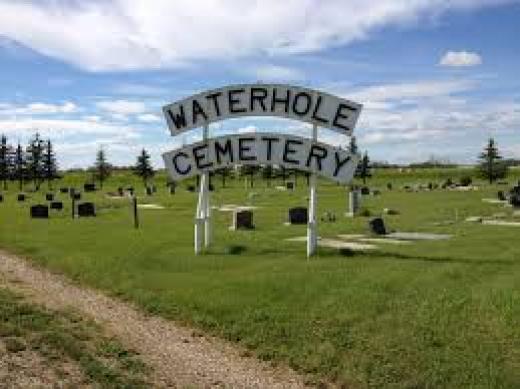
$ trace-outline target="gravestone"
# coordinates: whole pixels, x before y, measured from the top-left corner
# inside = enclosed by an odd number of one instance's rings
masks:
[[[211,192],[213,192],[215,189],[214,185],[211,183],[208,185],[208,190]]]
[[[371,232],[372,233],[378,235],[384,235],[387,233],[384,222],[382,218],[374,218],[369,221],[369,228]]]
[[[92,217],[96,216],[94,203],[90,202],[86,202],[78,204],[77,209],[77,213],[79,217]]]
[[[96,185],[93,183],[85,183],[84,186],[84,191],[87,192],[92,192],[96,191]]]
[[[118,187],[117,192],[118,192],[118,196],[123,197],[124,195],[124,191],[123,187]]]
[[[286,182],[286,189],[289,190],[294,190],[294,182]]]
[[[232,229],[234,230],[245,229],[249,230],[250,229],[254,229],[253,218],[253,212],[248,210],[235,210],[233,214],[233,224]]]
[[[289,210],[289,224],[293,224],[297,225],[306,224],[308,223],[308,211],[306,207],[295,207],[290,209]]]
[[[152,187],[148,186],[147,186],[145,190],[146,194],[146,195],[151,196],[153,195],[153,191]]]
[[[393,187],[392,183],[387,183],[387,189],[391,191],[393,188]]]
[[[61,187],[60,189],[60,193],[67,193],[69,192],[69,188],[67,187]]]
[[[175,185],[169,185],[168,188],[170,195],[176,194],[175,193],[176,188]]]
[[[50,208],[54,210],[62,210],[63,208],[63,202],[59,201],[52,201],[50,204]]]
[[[47,219],[49,216],[49,209],[47,205],[37,204],[39,205],[35,205],[31,206],[30,210],[30,214],[31,218],[42,218]]]
[[[0,202],[3,202],[4,198],[2,194],[0,194]]]
[[[511,190],[509,200],[511,205],[516,208],[520,207],[520,185],[518,185]]]
[[[156,193],[157,192],[157,188],[156,185],[152,185],[151,187],[152,191],[152,193]]]
[[[71,194],[71,198],[73,198],[75,200],[80,200],[81,198],[81,193],[79,192],[75,192]]]
[[[50,193],[47,193],[46,196],[46,201],[53,201],[54,199],[54,194]]]
[[[17,201],[19,202],[23,202],[27,199],[26,198],[25,194],[18,194],[17,197]]]
[[[367,187],[362,187],[361,190],[361,194],[364,195],[370,195],[370,189]]]
[[[502,201],[506,201],[507,199],[505,194],[504,191],[500,190],[499,192],[498,190],[497,196],[498,200]]]

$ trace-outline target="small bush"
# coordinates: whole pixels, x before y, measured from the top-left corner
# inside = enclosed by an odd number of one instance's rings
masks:
[[[463,186],[470,186],[472,183],[472,178],[469,176],[462,176],[460,180],[460,185]]]
[[[237,245],[230,245],[225,248],[224,253],[227,255],[239,255],[246,251],[246,247],[245,246]]]

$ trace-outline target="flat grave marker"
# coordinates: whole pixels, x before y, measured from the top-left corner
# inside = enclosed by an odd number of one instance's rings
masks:
[[[77,205],[77,211],[78,217],[94,217],[96,216],[94,203],[90,202],[84,202]]]
[[[39,204],[31,206],[30,210],[30,214],[31,218],[39,218],[48,219],[49,215],[49,209],[47,205]]]
[[[63,208],[63,202],[61,201],[52,201],[50,204],[50,208],[54,210],[62,210]]]

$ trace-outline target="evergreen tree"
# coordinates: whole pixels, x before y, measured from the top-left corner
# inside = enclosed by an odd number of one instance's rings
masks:
[[[153,177],[155,173],[150,161],[150,156],[145,149],[142,149],[141,154],[137,158],[136,164],[133,168],[134,174],[138,176],[142,179],[145,186],[146,187],[149,179]]]
[[[99,181],[101,190],[103,188],[103,184],[106,179],[111,175],[112,167],[107,161],[105,152],[102,147],[97,151],[95,164],[93,168],[93,174],[94,180]]]
[[[267,181],[267,186],[270,187],[271,185],[271,180],[273,176],[273,169],[271,165],[266,165],[262,167],[261,172],[262,178]]]
[[[18,180],[19,184],[19,190],[22,191],[23,187],[24,181],[27,175],[27,169],[26,156],[24,150],[19,142],[15,152],[14,158],[13,175],[14,179]]]
[[[7,143],[7,137],[3,134],[0,141],[0,179],[3,183],[3,189],[6,190],[7,188],[7,181],[9,178],[10,172],[10,168],[11,162],[10,164],[11,155],[9,147]]]
[[[352,154],[356,154],[358,153],[358,149],[357,142],[355,136],[352,136],[350,139],[350,141],[348,149]]]
[[[491,184],[498,179],[504,178],[507,174],[507,165],[502,161],[502,157],[499,153],[498,149],[495,142],[493,138],[490,138],[487,144],[482,153],[478,157],[480,162],[477,169],[480,176],[488,180],[490,184]]]
[[[356,172],[356,177],[361,178],[363,182],[364,185],[366,185],[366,180],[371,177],[371,171],[370,160],[368,156],[367,152],[365,152],[359,164],[358,165]]]
[[[57,178],[57,164],[55,155],[51,141],[47,139],[43,160],[43,176],[47,181],[49,189],[52,189],[52,181]]]
[[[27,148],[27,172],[30,178],[33,182],[35,190],[39,190],[41,182],[44,177],[44,169],[43,165],[44,155],[45,143],[40,137],[39,133],[36,133],[32,139],[31,139]]]

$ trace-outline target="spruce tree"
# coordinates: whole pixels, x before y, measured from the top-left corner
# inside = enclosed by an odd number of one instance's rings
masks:
[[[136,164],[133,168],[134,174],[138,176],[142,179],[145,186],[146,187],[149,179],[153,177],[155,173],[150,161],[150,156],[145,149],[142,149],[141,154],[137,158]]]
[[[7,143],[7,137],[2,134],[0,142],[0,179],[3,183],[3,189],[7,191],[7,180],[9,179],[10,171],[10,157],[11,155],[9,147]]]
[[[18,180],[19,184],[19,190],[22,192],[23,188],[24,181],[27,175],[27,170],[26,155],[20,143],[18,143],[15,153],[14,157],[13,176],[14,179]]]
[[[30,178],[33,182],[35,190],[39,190],[41,182],[44,177],[44,172],[43,163],[44,155],[45,143],[40,137],[39,133],[36,133],[32,139],[31,139],[27,148],[27,172]]]
[[[51,139],[47,140],[43,160],[43,176],[47,181],[49,189],[52,189],[52,181],[57,178],[57,165],[56,158],[52,144]]]
[[[101,148],[97,151],[95,164],[93,168],[93,176],[95,180],[99,181],[101,190],[103,188],[103,184],[106,180],[111,174],[112,169],[111,165],[107,162],[106,155],[105,151]]]
[[[356,139],[353,135],[350,139],[350,144],[349,142],[348,150],[353,154],[357,154],[358,152],[358,148]]]
[[[487,179],[489,182],[491,184],[498,179],[504,178],[507,174],[507,165],[502,161],[502,157],[499,152],[495,142],[493,138],[489,138],[488,142],[482,153],[480,154],[478,158],[480,162],[477,169],[478,174],[483,178]]]
[[[366,185],[366,180],[371,177],[371,171],[370,160],[368,156],[367,152],[365,152],[359,164],[358,165],[356,173],[356,177],[361,178],[363,182],[364,185]]]

